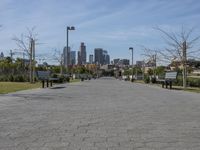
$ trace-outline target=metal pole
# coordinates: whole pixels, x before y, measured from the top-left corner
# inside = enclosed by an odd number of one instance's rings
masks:
[[[32,39],[32,43],[33,47],[32,45],[33,51],[32,49],[33,53],[33,73],[32,71],[33,75],[32,73],[33,79],[33,83],[35,83],[35,40]]]
[[[133,47],[130,47],[129,50],[131,50],[132,54],[132,77],[131,82],[133,82]]]
[[[67,32],[66,39],[66,43],[67,43],[66,47],[67,53],[66,51],[67,55],[66,57],[67,57],[67,61],[66,60],[67,66],[68,68],[68,33],[69,27],[67,27]],[[66,58],[65,58],[65,59],[66,59]]]
[[[132,83],[133,81],[133,48],[132,50]]]
[[[144,79],[145,67],[145,61],[143,59],[142,70],[143,68],[142,73],[143,81]]]

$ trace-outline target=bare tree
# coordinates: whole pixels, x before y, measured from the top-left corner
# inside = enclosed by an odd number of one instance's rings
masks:
[[[166,42],[169,47],[164,49],[163,51],[159,51],[164,60],[171,61],[176,60],[180,61],[182,66],[183,66],[183,87],[186,88],[187,74],[187,60],[190,58],[198,58],[195,56],[199,56],[196,54],[200,52],[200,50],[199,48],[195,48],[195,45],[200,38],[200,36],[192,36],[192,35],[194,32],[194,28],[187,30],[186,29],[182,27],[181,31],[179,33],[169,32],[166,31],[158,27],[155,28],[155,29],[161,32],[164,36],[163,36],[166,41]]]
[[[154,49],[147,48],[144,46],[142,46],[142,48],[144,52],[142,55],[146,57],[145,58],[146,61],[151,63],[153,68],[153,74],[155,78],[155,70],[157,66],[157,62],[160,61],[160,60],[158,56],[158,51],[156,50],[152,50]]]
[[[60,73],[62,76],[63,72],[63,64],[64,60],[63,62],[64,57],[63,59],[63,54],[61,53],[62,52],[56,49],[54,51],[53,59],[59,63],[60,67]]]
[[[35,81],[35,76],[34,78],[35,72],[35,62],[36,64],[35,57],[35,45],[37,40],[36,38],[37,34],[34,33],[35,27],[34,27],[30,29],[28,28],[27,27],[28,34],[24,36],[24,34],[20,34],[22,35],[20,37],[14,36],[13,40],[14,40],[19,48],[19,50],[21,50],[25,52],[29,57],[30,62],[29,66],[30,70],[30,83],[34,83]]]

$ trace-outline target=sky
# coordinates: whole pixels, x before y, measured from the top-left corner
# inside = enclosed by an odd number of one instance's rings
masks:
[[[142,53],[144,55],[143,46],[153,49],[163,49],[166,45],[166,41],[162,38],[162,34],[154,28],[157,27],[169,32],[178,32],[183,27],[187,29],[195,26],[195,30],[194,34],[200,34],[200,0],[0,0],[0,25],[3,25],[0,28],[0,52],[4,52],[5,55],[9,55],[9,51],[15,49],[19,49],[14,40],[11,39],[16,36],[20,38],[21,34],[27,35],[27,28],[35,27],[34,33],[37,34],[38,45],[36,45],[36,55],[41,58],[51,57],[56,49],[61,52],[66,44],[66,30],[67,26],[74,26],[77,30],[69,32],[69,45],[73,50],[78,51],[82,41],[86,44],[87,55],[94,53],[94,48],[102,48],[108,51],[112,59],[116,58],[131,59],[131,51],[129,51],[129,47],[134,47],[134,61],[144,59]],[[49,60],[48,64],[54,63]]]

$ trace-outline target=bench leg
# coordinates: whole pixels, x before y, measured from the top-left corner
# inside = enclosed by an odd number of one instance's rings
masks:
[[[47,87],[49,87],[49,81],[47,79]]]
[[[170,80],[169,85],[170,83],[170,89],[172,89],[172,82]]]
[[[45,85],[45,81],[43,79],[42,83],[42,87],[43,89]]]
[[[162,88],[164,88],[164,82],[162,82]]]
[[[53,81],[50,81],[50,85],[52,88]]]
[[[169,82],[165,81],[166,88],[168,88],[168,83]]]

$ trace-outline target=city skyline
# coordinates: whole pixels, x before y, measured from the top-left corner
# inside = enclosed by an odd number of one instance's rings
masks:
[[[22,0],[18,1],[10,0],[1,0],[0,7],[0,14],[1,20],[0,25],[3,25],[0,29],[0,52],[4,52],[4,55],[8,55],[11,49],[19,48],[12,39],[14,35],[20,37],[21,33],[26,33],[28,28],[36,27],[35,32],[38,34],[37,39],[40,44],[36,46],[36,54],[49,54],[53,53],[55,48],[62,51],[64,46],[66,46],[66,30],[67,26],[75,26],[76,30],[72,32],[69,32],[69,45],[72,51],[79,49],[81,40],[85,42],[87,46],[87,53],[92,55],[94,48],[99,47],[108,49],[111,59],[118,58],[131,59],[131,54],[128,47],[134,47],[134,63],[138,60],[143,60],[141,45],[153,49],[162,49],[166,46],[166,42],[162,38],[162,34],[153,28],[157,26],[167,31],[177,32],[181,30],[182,26],[186,28],[196,27],[194,34],[200,35],[200,29],[198,26],[200,22],[200,13],[199,15],[200,3],[198,0],[175,0],[171,2],[167,1],[153,0],[150,1],[146,0],[142,1],[136,0],[115,1],[97,0],[79,0],[75,1],[67,0],[61,0],[58,2],[51,0],[46,0],[26,1]]]

